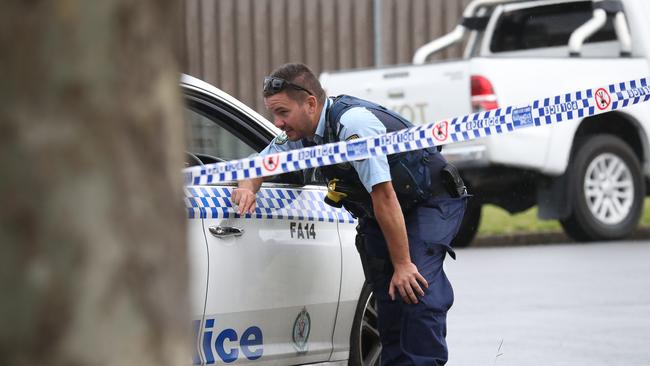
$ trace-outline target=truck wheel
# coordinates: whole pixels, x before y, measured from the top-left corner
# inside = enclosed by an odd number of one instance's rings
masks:
[[[480,222],[482,203],[475,197],[470,197],[468,200],[466,210],[457,235],[452,241],[450,246],[457,248],[468,247],[471,243],[477,234]]]
[[[577,241],[614,240],[622,238],[630,234],[637,226],[643,206],[645,194],[645,186],[639,162],[630,147],[618,137],[607,135],[595,135],[581,142],[571,166],[573,172],[569,184],[569,198],[572,202],[572,213],[567,219],[560,221],[566,234]]]
[[[381,365],[381,351],[382,347],[380,341],[377,321],[378,315],[375,299],[370,285],[366,282],[363,287],[357,306],[351,332],[350,341],[350,355],[348,363],[349,366],[377,366]]]

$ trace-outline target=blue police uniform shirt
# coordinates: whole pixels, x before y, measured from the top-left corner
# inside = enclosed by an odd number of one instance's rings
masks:
[[[342,114],[339,122],[341,126],[339,137],[341,141],[357,138],[363,138],[386,133],[385,126],[368,110],[362,107],[352,107]],[[371,193],[373,185],[385,182],[391,181],[390,170],[386,156],[384,155],[351,162],[366,190]],[[263,155],[303,148],[302,140],[288,141],[285,134],[281,133],[263,150],[258,155]],[[321,113],[313,141],[317,144],[322,144],[325,133],[326,121],[326,110],[330,108],[332,101],[329,97]]]

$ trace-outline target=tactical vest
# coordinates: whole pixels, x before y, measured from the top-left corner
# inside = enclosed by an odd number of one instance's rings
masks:
[[[446,161],[435,147],[395,154],[387,156],[393,186],[402,209],[405,213],[428,198],[446,192],[441,180],[440,172],[447,165]],[[342,95],[335,98],[326,115],[326,125],[324,143],[339,142],[341,129],[340,120],[343,114],[351,108],[362,107],[371,112],[385,127],[387,133],[412,127],[414,125],[398,114],[380,105],[351,96]],[[341,203],[344,207],[355,216],[359,218],[373,218],[374,214],[370,195],[365,189],[356,171],[349,162],[321,167],[321,172],[330,183],[330,190],[335,179],[335,190],[346,194]],[[303,144],[309,145],[308,141],[303,140]]]

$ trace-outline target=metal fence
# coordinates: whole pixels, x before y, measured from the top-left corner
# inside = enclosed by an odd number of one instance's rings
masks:
[[[373,67],[380,63],[385,65],[409,63],[415,50],[430,40],[448,32],[459,22],[464,7],[470,0],[184,0],[184,49],[182,71],[205,80],[241,100],[261,113],[265,113],[261,96],[261,80],[274,68],[286,62],[304,62],[318,75],[321,71]],[[452,58],[461,56],[460,47],[454,47],[440,54],[436,58]]]

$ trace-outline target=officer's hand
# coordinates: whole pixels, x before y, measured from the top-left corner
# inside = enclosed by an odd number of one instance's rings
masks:
[[[412,263],[405,264],[394,266],[394,272],[389,287],[389,295],[393,301],[395,298],[396,289],[406,304],[417,304],[418,302],[417,296],[423,296],[424,292],[419,284],[421,284],[426,288],[428,288],[428,283],[424,277],[419,273],[416,266]]]
[[[237,213],[241,215],[244,214],[249,213],[253,214],[255,210],[256,206],[256,194],[252,190],[248,188],[244,188],[240,187],[233,190],[231,197],[233,204],[238,206],[237,209]]]

